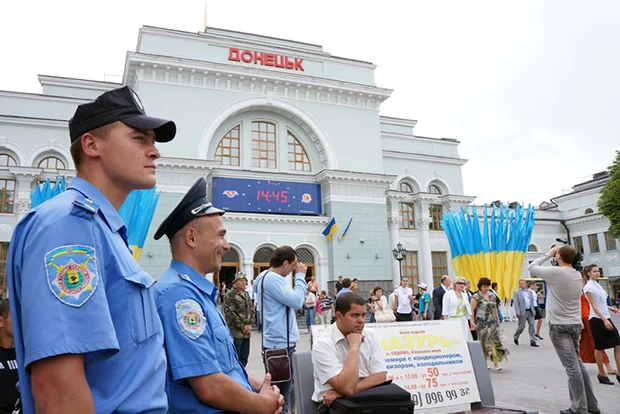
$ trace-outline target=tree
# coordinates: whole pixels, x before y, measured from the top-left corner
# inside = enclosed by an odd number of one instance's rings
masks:
[[[599,212],[605,216],[610,220],[610,226],[609,230],[615,238],[620,238],[620,151],[616,151],[616,156],[612,164],[608,167],[609,175],[609,180],[603,188],[598,203]]]

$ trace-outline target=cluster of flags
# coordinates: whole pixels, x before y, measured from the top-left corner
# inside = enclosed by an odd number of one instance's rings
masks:
[[[322,233],[328,240],[331,240],[333,236],[336,232],[338,229],[335,218],[331,218],[330,222],[328,224]],[[343,241],[351,225],[352,221],[352,217],[351,217],[344,231],[340,237],[339,238],[340,241]]]
[[[498,284],[498,294],[502,299],[511,297],[513,291],[519,283],[534,225],[534,209],[530,204],[526,210],[522,205],[518,205],[513,209],[506,205],[492,206],[483,205],[482,210],[482,217],[480,217],[476,206],[461,207],[459,213],[452,211],[443,215],[441,224],[447,235],[452,253],[454,270],[456,275],[466,277],[475,287],[481,277],[487,277]]]
[[[127,231],[128,243],[132,249],[134,258],[138,261],[145,243],[146,239],[160,195],[160,192],[155,188],[147,190],[135,190],[129,193],[128,197],[120,208],[119,213],[125,224]],[[43,183],[36,186],[31,193],[31,205],[33,208],[61,193],[66,190],[66,177],[57,177],[55,184],[51,184],[49,178]]]

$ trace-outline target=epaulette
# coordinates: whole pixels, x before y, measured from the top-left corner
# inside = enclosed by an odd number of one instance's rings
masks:
[[[81,194],[74,199],[73,204],[75,206],[71,213],[73,215],[74,215],[86,218],[87,217],[91,218],[99,211],[99,206],[93,202],[93,201]]]

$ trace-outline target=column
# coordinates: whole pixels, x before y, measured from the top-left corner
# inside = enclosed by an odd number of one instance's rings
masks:
[[[41,169],[28,169],[24,171],[15,172],[15,178],[16,184],[14,202],[14,211],[17,220],[16,223],[24,217],[31,207],[30,195],[32,182],[39,176]]]
[[[249,280],[253,280],[257,275],[252,274],[254,273],[253,258],[243,258],[243,262],[241,266],[241,270],[245,273]]]
[[[430,232],[429,227],[431,223],[431,217],[422,217],[418,219],[418,224],[420,231],[420,235],[421,247],[419,252],[420,266],[420,280],[427,284],[427,285],[431,291],[433,287],[432,262],[430,236]]]
[[[319,284],[320,290],[324,290],[327,292],[329,291],[328,287],[329,275],[329,262],[328,258],[318,258],[318,270],[316,279],[317,279]]]
[[[388,223],[390,235],[390,247],[389,254],[392,255],[392,249],[396,248],[399,241],[399,230],[401,226],[402,218],[399,216],[393,216],[388,218]],[[392,258],[392,286],[390,287],[400,285],[400,273],[399,262]]]

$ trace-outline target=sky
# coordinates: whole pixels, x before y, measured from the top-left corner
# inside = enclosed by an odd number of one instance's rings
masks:
[[[604,171],[620,148],[620,41],[620,2],[609,0],[590,2],[575,0],[469,1],[353,1],[207,0],[207,26],[319,44],[330,54],[376,63],[375,81],[378,86],[395,90],[381,108],[381,115],[416,119],[415,135],[458,138],[460,157],[470,160],[462,169],[465,195],[477,196],[476,205],[498,200],[537,204],[558,195],[597,172]],[[205,0],[39,1],[0,1],[0,90],[41,93],[37,74],[115,81],[121,80],[127,51],[135,51],[139,27],[147,25],[193,32],[204,30]]]

